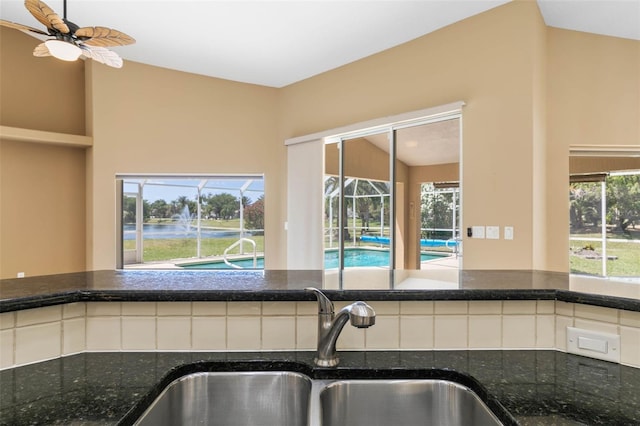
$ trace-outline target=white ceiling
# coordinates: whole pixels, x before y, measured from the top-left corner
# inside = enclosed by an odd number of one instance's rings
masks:
[[[460,119],[451,119],[401,129],[397,131],[396,155],[399,160],[409,166],[433,165],[455,163],[459,162],[460,154]],[[389,153],[389,143],[387,132],[365,136],[367,140],[378,148]]]
[[[275,87],[281,87],[310,77],[406,42],[463,19],[504,4],[510,0],[404,0],[382,1],[356,0],[328,1],[295,0],[282,1],[260,0],[255,1],[187,0],[67,0],[67,18],[80,26],[105,26],[125,32],[137,40],[137,44],[112,49],[127,60],[214,77]],[[640,40],[640,0],[537,0],[546,23],[550,26]],[[1,0],[0,18],[42,29],[42,27],[24,8],[23,0]],[[45,0],[47,4],[62,16],[63,0]]]

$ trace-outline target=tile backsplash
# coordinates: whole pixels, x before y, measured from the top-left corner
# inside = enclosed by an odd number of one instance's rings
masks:
[[[0,314],[0,369],[8,368],[86,351],[204,351],[315,350],[317,327],[317,303],[308,302],[81,302]],[[338,350],[542,349],[555,349],[566,352],[566,326],[621,335],[621,364],[640,368],[640,312],[545,300],[541,301],[404,301],[370,302],[377,314],[375,326],[367,329],[356,329],[347,324],[338,340]],[[335,302],[336,311],[349,302]]]

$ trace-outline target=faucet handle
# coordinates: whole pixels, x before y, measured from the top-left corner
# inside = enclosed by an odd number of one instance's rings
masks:
[[[305,288],[305,291],[313,292],[317,298],[319,311],[317,312],[320,314],[327,314],[334,315],[334,305],[321,291],[317,289],[312,287],[307,287],[309,288]]]

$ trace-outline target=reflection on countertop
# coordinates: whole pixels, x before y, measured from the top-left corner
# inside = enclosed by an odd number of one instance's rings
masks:
[[[378,268],[345,270],[345,285],[339,291],[333,278],[318,270],[264,270],[222,271],[205,270],[175,271],[152,270],[136,271],[106,270],[0,280],[0,312],[5,312],[82,301],[311,301],[313,297],[303,290],[307,287],[323,288],[332,300],[486,300],[557,300],[636,311],[640,311],[640,284],[624,281],[576,279],[565,273],[510,270],[466,270],[454,273],[450,270],[420,271],[399,270],[393,271]],[[393,274],[395,285],[387,284]]]
[[[640,424],[640,369],[553,351],[479,351],[397,351],[341,352],[342,363],[338,368],[318,368],[313,366],[314,352],[187,352],[129,353],[113,352],[80,354],[7,370],[0,371],[0,425],[33,424],[83,424],[102,425],[131,424],[160,390],[174,378],[197,371],[247,371],[254,370],[296,371],[316,379],[365,378],[442,378],[456,381],[469,380],[468,386],[481,386],[479,393],[484,400],[504,408],[520,425],[623,425]]]
[[[615,277],[607,278],[576,275],[571,274],[569,282],[569,290],[576,292],[596,294],[600,295],[636,299],[640,299],[640,277],[633,277],[625,278]]]

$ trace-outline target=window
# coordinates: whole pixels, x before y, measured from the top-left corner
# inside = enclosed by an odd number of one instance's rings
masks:
[[[421,214],[420,241],[421,249],[437,252],[449,253],[453,251],[457,254],[460,235],[459,229],[460,223],[460,191],[458,182],[421,183]]]
[[[577,175],[571,175],[569,191],[570,223],[570,269],[572,273],[603,276],[628,277],[640,277],[640,170],[633,171]]]
[[[167,176],[150,175],[142,176],[131,175],[116,177],[121,209],[119,220],[118,268],[223,269],[264,269],[264,181],[262,175],[232,176],[223,175]]]

